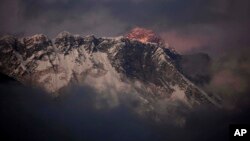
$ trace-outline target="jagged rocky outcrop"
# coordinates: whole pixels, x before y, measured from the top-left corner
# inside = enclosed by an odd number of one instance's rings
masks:
[[[152,103],[158,100],[179,100],[191,107],[195,105],[199,105],[204,103],[218,106],[217,102],[213,96],[207,94],[184,76],[180,68],[180,61],[181,55],[161,44],[147,42],[143,43],[142,42],[124,37],[108,38],[98,38],[91,36],[82,37],[78,35],[73,35],[67,32],[61,32],[53,41],[44,35],[41,34],[19,39],[12,36],[5,36],[0,39],[0,68],[1,72],[16,79],[24,84],[40,87],[52,94],[60,94],[60,90],[64,89],[74,84],[88,86],[101,93],[108,93],[115,97],[121,93],[136,94],[141,101],[145,104]]]

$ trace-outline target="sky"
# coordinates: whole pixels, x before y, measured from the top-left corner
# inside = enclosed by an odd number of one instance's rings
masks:
[[[224,51],[224,48],[248,47],[249,43],[248,39],[249,35],[249,25],[250,21],[248,17],[250,13],[250,2],[247,0],[211,0],[207,1],[201,0],[41,0],[1,0],[0,9],[0,17],[1,21],[0,28],[0,34],[12,34],[20,36],[30,36],[34,34],[42,33],[52,38],[62,31],[68,31],[74,34],[87,35],[92,34],[99,37],[106,36],[120,36],[127,32],[134,27],[142,27],[154,30],[159,34],[173,47],[180,52],[188,52],[201,49],[204,51],[213,52]]]

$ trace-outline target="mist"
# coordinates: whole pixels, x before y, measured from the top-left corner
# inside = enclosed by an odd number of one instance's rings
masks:
[[[182,112],[185,106],[178,106],[175,113],[181,112],[184,117],[186,122],[181,126],[174,123],[176,116],[172,116],[162,114],[161,116],[165,116],[166,121],[158,122],[139,116],[135,111],[136,105],[131,104],[131,98],[123,97],[119,105],[112,107],[106,105],[106,101],[101,101],[103,106],[96,106],[97,102],[100,105],[99,94],[92,89],[87,87],[75,87],[69,90],[61,96],[56,98],[51,97],[45,92],[36,88],[26,87],[12,82],[11,84],[0,84],[1,91],[0,112],[0,122],[1,138],[6,140],[90,140],[94,141],[107,140],[119,140],[130,141],[136,140],[149,141],[153,140],[157,141],[166,140],[170,140],[174,141],[181,140],[210,140],[215,138],[221,140],[228,140],[229,124],[238,123],[249,123],[250,115],[250,109],[246,107],[242,107],[235,110],[218,109],[213,107],[200,106],[186,112]]]

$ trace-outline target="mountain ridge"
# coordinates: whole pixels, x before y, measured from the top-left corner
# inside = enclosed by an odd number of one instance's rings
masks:
[[[114,97],[115,102],[117,99],[117,93],[135,93],[145,103],[150,103],[162,99],[166,99],[171,101],[178,100],[191,107],[195,105],[208,104],[219,105],[214,97],[207,94],[184,76],[178,67],[178,60],[182,55],[171,49],[167,48],[162,44],[147,42],[142,42],[124,37],[107,37],[97,38],[93,35],[84,37],[77,35],[73,35],[68,32],[62,32],[53,40],[42,34],[38,34],[30,37],[16,38],[13,36],[5,36],[0,39],[0,69],[2,73],[12,77],[25,84],[40,87],[53,94],[57,93],[61,90],[71,85],[80,85],[89,86],[101,93],[108,93]]]

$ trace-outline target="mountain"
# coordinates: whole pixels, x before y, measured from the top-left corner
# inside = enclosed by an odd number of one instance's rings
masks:
[[[203,104],[210,104],[219,106],[218,102],[213,95],[209,95],[194,84],[184,74],[181,68],[182,56],[173,50],[165,47],[163,44],[148,42],[143,42],[125,37],[107,38],[108,37],[98,38],[91,36],[82,37],[78,35],[73,35],[67,32],[61,32],[53,41],[44,35],[40,34],[19,39],[12,36],[5,36],[0,39],[0,69],[2,73],[11,77],[24,84],[42,88],[48,92],[55,96],[60,94],[66,88],[73,85],[78,85],[91,87],[100,93],[107,93],[113,97],[115,102],[118,98],[119,94],[134,94],[143,105],[148,105],[152,108],[152,103],[160,101],[180,101],[190,107]],[[192,71],[187,72],[192,74]]]
[[[134,28],[124,36],[130,39],[135,39],[141,42],[146,43],[146,42],[157,43],[159,44],[160,43],[164,41],[161,39],[161,37],[151,30],[143,28],[137,27]]]

